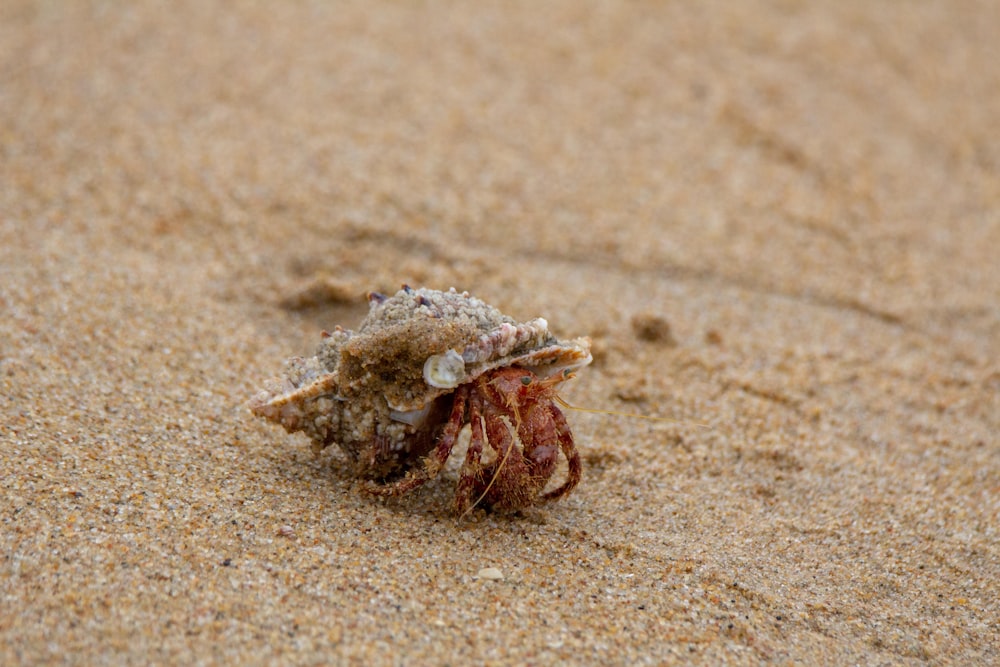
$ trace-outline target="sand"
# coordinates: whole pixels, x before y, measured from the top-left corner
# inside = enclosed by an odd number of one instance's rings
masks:
[[[0,11],[0,664],[97,664],[721,664],[984,664],[1000,661],[1000,43],[1000,5],[994,2],[531,3],[38,3],[13,0]],[[428,487],[393,502],[365,497],[333,448],[314,457],[306,440],[252,417],[244,404],[288,356],[311,353],[322,329],[361,321],[366,290],[393,291],[402,284],[467,290],[521,320],[541,315],[560,337],[592,336],[596,359],[561,394],[573,405],[682,420],[672,422],[572,411],[567,414],[584,457],[584,482],[565,500],[514,516],[477,512],[458,522],[450,512],[457,462]]]

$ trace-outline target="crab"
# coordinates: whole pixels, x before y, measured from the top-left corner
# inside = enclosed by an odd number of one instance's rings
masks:
[[[454,508],[460,516],[477,506],[512,512],[566,496],[581,481],[582,465],[568,424],[558,405],[557,388],[591,360],[589,339],[557,340],[542,317],[520,323],[466,292],[414,289],[404,285],[394,296],[369,293],[370,311],[356,332],[339,327],[325,333],[314,357],[289,359],[283,376],[269,380],[249,404],[252,413],[309,437],[316,452],[337,443],[369,494],[394,497],[414,490],[440,475],[467,424],[470,430],[469,443],[456,486]],[[552,490],[546,490],[558,466],[560,452],[567,462],[566,478]]]

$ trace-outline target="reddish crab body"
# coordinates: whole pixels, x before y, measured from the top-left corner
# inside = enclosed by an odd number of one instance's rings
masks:
[[[566,419],[554,402],[555,386],[573,375],[567,370],[543,380],[527,369],[508,367],[491,371],[456,389],[449,418],[432,452],[427,456],[423,467],[412,470],[400,480],[386,484],[369,483],[366,490],[377,495],[396,495],[408,492],[436,476],[449,457],[461,430],[467,422],[471,428],[471,437],[456,489],[455,508],[462,515],[478,503],[496,509],[518,509],[541,502],[557,499],[567,494],[579,483],[582,473],[581,461]],[[542,493],[555,471],[561,450],[568,463],[566,480],[555,489]]]
[[[396,296],[369,295],[371,310],[356,333],[339,327],[325,335],[314,357],[289,359],[284,375],[269,381],[248,406],[255,414],[309,436],[316,451],[335,443],[345,452],[370,493],[387,497],[408,493],[440,474],[467,424],[470,430],[469,443],[456,487],[455,508],[461,515],[476,505],[512,511],[566,496],[581,480],[581,465],[567,421],[555,403],[557,386],[591,360],[588,338],[560,341],[553,336],[542,318],[520,323],[464,292],[403,288]],[[565,480],[554,489],[546,490],[562,456],[568,462]]]

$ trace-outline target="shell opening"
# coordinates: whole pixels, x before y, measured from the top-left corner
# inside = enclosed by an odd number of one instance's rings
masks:
[[[427,384],[434,387],[448,389],[456,387],[464,381],[467,376],[463,356],[454,350],[449,350],[442,354],[433,355],[426,360],[423,369],[423,375]]]

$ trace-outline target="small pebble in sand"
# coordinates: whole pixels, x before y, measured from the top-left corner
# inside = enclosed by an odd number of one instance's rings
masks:
[[[723,339],[721,333],[715,329],[708,329],[705,334],[705,342],[709,344],[717,346],[722,345]]]
[[[502,571],[495,567],[487,567],[479,570],[476,576],[477,579],[492,580],[503,580],[504,578]]]
[[[672,334],[670,325],[666,318],[656,313],[645,312],[634,315],[631,319],[631,325],[635,334],[640,340],[668,346],[673,346],[678,344]]]

